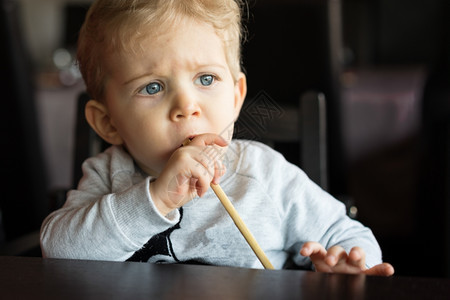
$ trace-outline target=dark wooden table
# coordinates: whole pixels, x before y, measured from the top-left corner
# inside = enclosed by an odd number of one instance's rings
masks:
[[[375,277],[360,275],[327,274],[293,270],[261,270],[225,267],[190,265],[158,265],[143,263],[64,260],[20,257],[0,257],[0,299],[212,299],[216,300],[221,299],[450,299],[450,279],[415,278],[411,277]]]

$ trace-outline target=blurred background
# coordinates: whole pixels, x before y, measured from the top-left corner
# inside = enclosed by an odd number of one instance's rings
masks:
[[[450,277],[450,130],[450,2],[445,0],[249,0],[246,41],[243,50],[243,62],[248,78],[248,100],[263,91],[283,107],[297,106],[299,95],[310,90],[324,92],[327,104],[328,192],[357,208],[356,218],[374,230],[384,252],[384,260],[393,263],[398,275],[442,277]],[[85,89],[73,59],[78,31],[91,0],[1,0],[2,66],[2,102],[7,106],[2,109],[1,127],[2,139],[0,215],[0,246],[37,231],[43,218],[64,201],[61,192],[73,187],[74,138],[77,97]],[[287,145],[281,150],[289,160],[297,164],[296,145]]]

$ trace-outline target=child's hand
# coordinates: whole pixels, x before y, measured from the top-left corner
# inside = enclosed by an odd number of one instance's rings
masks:
[[[314,265],[316,270],[320,272],[345,273],[352,274],[364,273],[368,275],[389,276],[394,275],[394,268],[389,263],[383,263],[375,266],[369,269],[365,268],[365,254],[364,250],[358,247],[352,248],[348,254],[345,251],[341,246],[333,246],[327,250],[320,244],[316,242],[306,242],[300,251],[300,254],[310,258]]]
[[[195,137],[187,146],[181,147],[174,152],[167,163],[164,169],[156,180],[150,184],[150,190],[154,203],[162,214],[166,215],[171,211],[183,205],[197,196],[203,196],[209,188],[211,182],[218,183],[220,178],[225,172],[225,168],[221,161],[225,149],[223,147],[227,146],[227,142],[221,137],[215,134],[203,134]]]

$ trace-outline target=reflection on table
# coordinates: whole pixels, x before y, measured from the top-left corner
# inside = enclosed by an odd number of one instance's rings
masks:
[[[125,298],[131,299],[295,299],[446,299],[450,294],[450,279],[441,279],[399,277],[375,277],[359,275],[328,274],[294,270],[262,270],[226,267],[191,265],[160,265],[144,263],[67,260],[16,257],[0,257],[0,297],[7,299],[43,298],[48,299],[84,299],[88,298],[103,299]]]

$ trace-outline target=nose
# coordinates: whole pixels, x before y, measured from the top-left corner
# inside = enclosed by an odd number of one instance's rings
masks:
[[[201,115],[201,110],[198,102],[193,95],[186,92],[178,92],[173,96],[172,107],[170,112],[170,116],[171,120],[175,122],[183,120],[186,120],[198,117]]]

